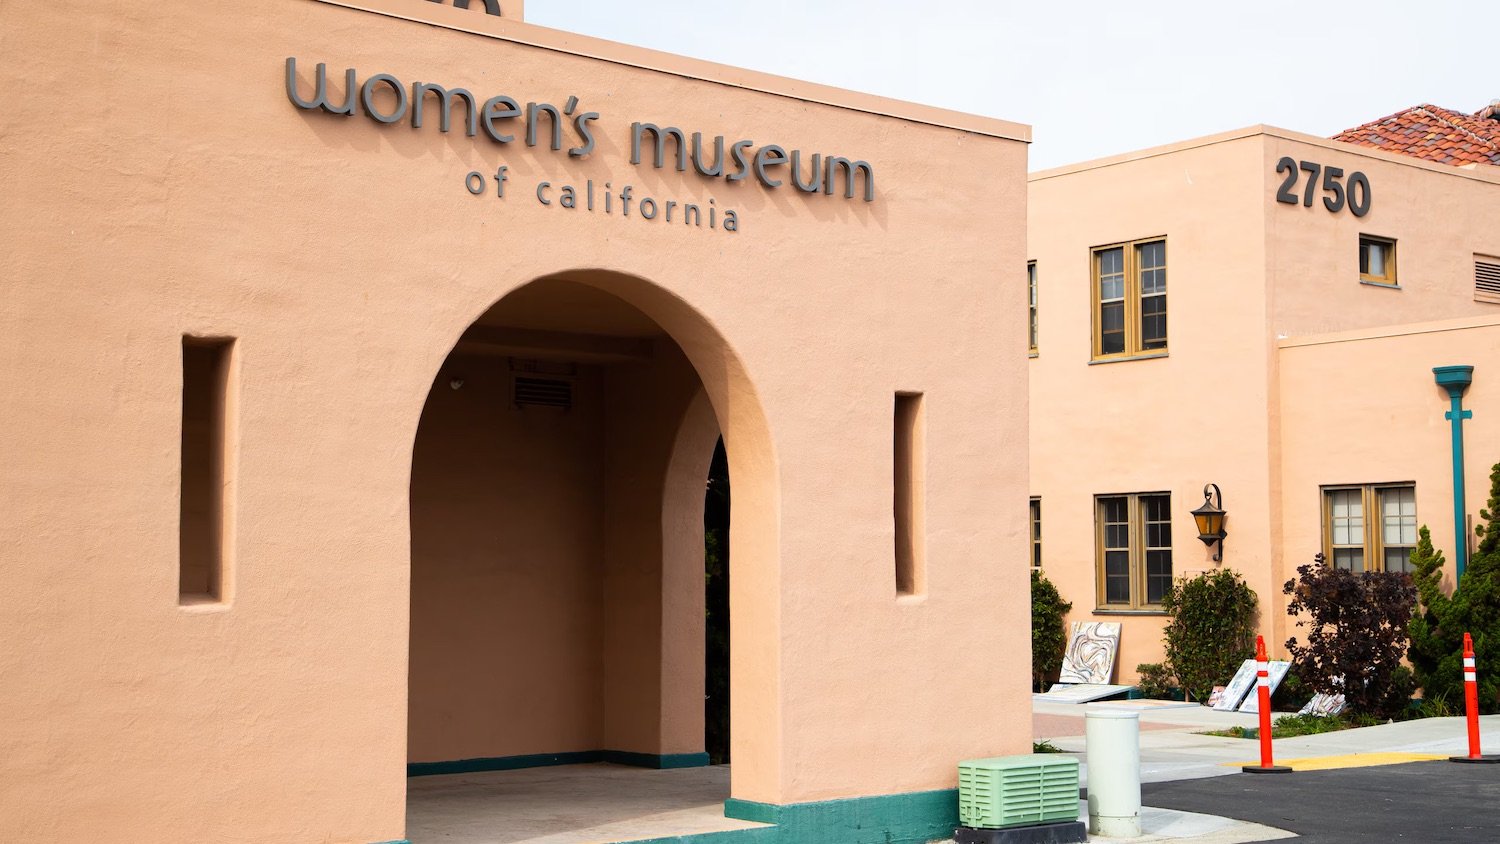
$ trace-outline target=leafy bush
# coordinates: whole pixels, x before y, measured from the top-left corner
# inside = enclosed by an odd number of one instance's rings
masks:
[[[1220,569],[1191,578],[1181,578],[1166,592],[1161,605],[1171,618],[1164,633],[1166,648],[1166,667],[1192,699],[1207,700],[1214,685],[1228,683],[1245,658],[1254,656],[1254,624],[1258,597],[1237,572],[1227,569]]]
[[[1416,591],[1409,576],[1401,572],[1355,572],[1327,566],[1323,554],[1317,554],[1314,564],[1297,567],[1298,579],[1285,582],[1283,592],[1292,597],[1287,611],[1298,618],[1295,626],[1307,629],[1307,644],[1301,644],[1294,636],[1285,644],[1298,664],[1299,674],[1316,692],[1343,693],[1350,711],[1356,715],[1392,717],[1402,712],[1411,690],[1411,677],[1398,670],[1408,647],[1408,627],[1414,610]]]
[[[1144,663],[1138,665],[1136,670],[1139,676],[1138,687],[1142,695],[1149,699],[1167,699],[1171,692],[1173,684],[1173,678],[1171,673],[1163,663]]]
[[[1424,692],[1424,696],[1418,701],[1414,709],[1410,714],[1411,719],[1416,719],[1434,717],[1449,717],[1462,714],[1449,700],[1447,696],[1442,694],[1431,695]]]
[[[1411,624],[1411,662],[1425,699],[1463,700],[1462,664],[1462,637],[1467,630],[1473,636],[1476,655],[1479,704],[1482,713],[1500,712],[1500,463],[1491,472],[1491,489],[1486,508],[1479,512],[1485,523],[1475,529],[1481,539],[1458,588],[1450,598],[1441,589],[1443,553],[1433,548],[1427,527],[1420,528],[1419,542],[1411,557],[1421,608]]]
[[[1032,639],[1032,675],[1034,691],[1044,691],[1058,676],[1067,641],[1063,620],[1072,607],[1072,603],[1063,600],[1055,586],[1038,570],[1032,569],[1031,577],[1032,617],[1031,621]]]

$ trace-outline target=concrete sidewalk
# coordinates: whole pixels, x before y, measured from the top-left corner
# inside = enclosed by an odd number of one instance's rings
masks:
[[[1086,712],[1097,707],[1129,708],[1140,712],[1141,777],[1143,783],[1159,783],[1239,774],[1241,765],[1259,763],[1259,741],[1202,735],[1205,731],[1258,725],[1258,714],[1217,712],[1204,707],[1159,709],[1135,702],[1074,705],[1035,702],[1032,709],[1036,740],[1045,740],[1080,759],[1081,784],[1088,785],[1084,730]],[[1275,762],[1305,769],[1326,770],[1442,758],[1467,752],[1464,718],[1452,717],[1402,722],[1274,741]],[[1143,810],[1142,823],[1147,836],[1133,841],[1173,841],[1185,844],[1227,844],[1288,838],[1295,833],[1233,818],[1149,808]],[[1485,749],[1500,752],[1500,715],[1481,717],[1481,735],[1494,737]],[[1200,812],[1214,806],[1211,789],[1192,807]],[[1223,811],[1234,810],[1236,796],[1226,788]],[[1087,820],[1086,803],[1081,807],[1082,819]],[[1113,840],[1093,836],[1092,841],[1104,842]],[[1273,719],[1286,713],[1273,713]]]

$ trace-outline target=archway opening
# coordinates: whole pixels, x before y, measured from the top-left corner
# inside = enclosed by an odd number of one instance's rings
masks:
[[[415,440],[410,497],[412,550],[408,730],[408,838],[483,841],[503,828],[509,842],[576,833],[578,840],[613,840],[614,827],[665,813],[674,815],[663,834],[692,834],[744,825],[722,817],[722,801],[729,796],[728,770],[709,766],[707,735],[719,742],[719,762],[727,757],[728,460],[703,379],[673,336],[643,310],[598,286],[564,276],[535,281],[504,297],[465,330],[432,383]],[[710,668],[720,672],[711,690],[704,679]],[[706,569],[715,550],[719,577]],[[723,634],[722,649],[712,648],[714,632]]]

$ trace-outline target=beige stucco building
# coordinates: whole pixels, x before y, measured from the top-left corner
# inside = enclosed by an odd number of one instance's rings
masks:
[[[1032,510],[1042,567],[1073,606],[1072,619],[1123,622],[1118,679],[1132,681],[1138,664],[1162,660],[1160,595],[1172,579],[1222,565],[1242,572],[1261,600],[1261,631],[1277,651],[1291,634],[1280,585],[1319,552],[1357,569],[1400,565],[1424,523],[1453,566],[1456,552],[1449,393],[1435,383],[1434,367],[1472,365],[1472,386],[1466,391],[1466,519],[1474,520],[1487,495],[1489,467],[1500,460],[1500,206],[1500,167],[1456,167],[1267,127],[1256,127],[1030,175],[1028,228],[1034,326],[1031,371]],[[1218,485],[1227,515],[1221,563],[1199,538],[1190,511],[1204,503],[1204,484]]]
[[[708,460],[722,433],[733,481],[730,814],[765,822],[754,841],[911,841],[952,824],[957,761],[1028,750],[1026,626],[992,619],[1023,618],[1028,421],[1020,267],[1024,265],[1026,127],[786,80],[530,26],[515,2],[287,0],[241,5],[73,1],[7,5],[0,79],[13,96],[0,123],[0,391],[5,403],[0,471],[0,834],[17,841],[384,842],[405,837],[408,766],[500,767],[600,759],[657,767],[703,763],[703,493]]]

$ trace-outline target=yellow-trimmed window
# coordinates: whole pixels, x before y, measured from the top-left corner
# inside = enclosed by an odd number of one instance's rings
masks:
[[[1093,359],[1102,360],[1146,354],[1164,354],[1167,349],[1167,265],[1165,238],[1159,237],[1099,247],[1092,249]]]
[[[1391,286],[1398,285],[1396,270],[1396,241],[1392,239],[1362,234],[1359,239],[1359,264],[1360,280],[1366,283]]]
[[[1410,555],[1416,544],[1418,532],[1414,485],[1409,483],[1323,487],[1323,535],[1324,552],[1330,565],[1353,571],[1411,571]]]
[[[1031,569],[1038,570],[1042,569],[1041,544],[1041,500],[1037,497],[1030,497],[1031,550]]]
[[[1029,308],[1029,353],[1034,356],[1038,351],[1039,324],[1038,319],[1038,286],[1037,265],[1035,261],[1030,261],[1027,266]]]
[[[1172,541],[1170,493],[1136,493],[1096,496],[1096,568],[1097,602],[1100,609],[1157,609],[1172,581]]]

